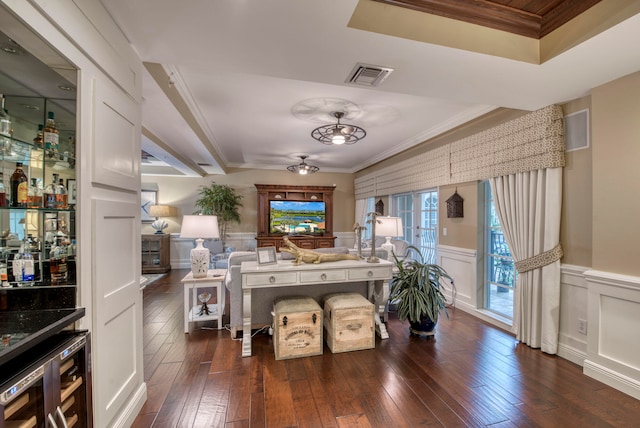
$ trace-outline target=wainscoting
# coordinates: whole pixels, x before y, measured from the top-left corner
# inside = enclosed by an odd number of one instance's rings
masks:
[[[560,329],[558,355],[582,367],[585,374],[640,400],[640,314],[640,278],[590,270],[585,266],[561,265]],[[455,302],[456,307],[502,329],[510,331],[510,323],[495,317],[482,309],[482,278],[477,277],[481,271],[476,251],[446,246],[438,246],[438,262],[454,279],[456,291]]]

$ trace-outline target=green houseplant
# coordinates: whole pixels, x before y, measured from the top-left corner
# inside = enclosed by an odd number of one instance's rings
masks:
[[[241,201],[242,197],[234,189],[227,185],[212,182],[209,186],[200,186],[199,196],[194,205],[200,209],[193,214],[216,215],[218,219],[219,231],[222,242],[224,247],[229,222],[235,222],[240,223],[240,214],[239,209],[242,205]]]
[[[453,280],[445,270],[438,265],[425,263],[421,253],[415,246],[410,246],[406,249],[417,254],[417,259],[400,259],[394,255],[394,262],[396,271],[392,279],[389,300],[396,303],[398,319],[402,321],[410,320],[410,334],[427,335],[435,328],[440,312],[444,311],[447,316],[447,299],[444,293],[444,284],[442,280],[447,279],[453,284]]]

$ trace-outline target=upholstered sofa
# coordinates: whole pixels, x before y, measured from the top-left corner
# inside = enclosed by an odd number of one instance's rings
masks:
[[[228,258],[228,269],[225,284],[229,298],[229,304],[230,330],[234,338],[240,337],[243,327],[242,281],[240,270],[242,261],[256,261],[256,253],[251,251],[237,251],[231,253]],[[301,295],[301,288],[280,287],[276,288],[256,289],[252,290],[252,328],[259,328],[272,325],[272,318],[273,302],[276,298],[291,295]],[[325,295],[344,291],[357,292],[367,297],[367,281],[361,283],[341,284],[325,284],[309,285],[304,287],[304,295],[310,296],[321,302]],[[327,253],[349,253],[349,247],[335,247],[318,249],[313,251]],[[294,258],[291,254],[283,252],[277,254],[278,260],[285,260]],[[376,255],[381,258],[386,258],[386,251],[377,251]]]

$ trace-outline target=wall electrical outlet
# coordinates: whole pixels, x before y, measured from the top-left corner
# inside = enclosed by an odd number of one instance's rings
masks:
[[[578,333],[585,335],[587,334],[587,320],[583,319],[579,319],[578,322],[578,328],[577,326]]]

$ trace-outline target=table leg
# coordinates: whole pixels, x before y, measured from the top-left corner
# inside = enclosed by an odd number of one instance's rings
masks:
[[[217,308],[216,306],[217,312],[217,328],[218,330],[222,329],[222,313],[223,309],[222,294],[223,294],[222,289],[223,285],[220,281],[217,285]]]
[[[188,321],[190,308],[189,299],[189,291],[191,287],[191,283],[185,283],[184,286],[184,330],[185,334],[189,334],[189,319]]]
[[[242,351],[242,357],[250,357],[252,353],[251,336],[251,288],[243,288],[243,328]]]
[[[389,337],[386,326],[382,321],[382,317],[384,317],[385,308],[389,293],[389,281],[369,281],[369,294],[374,304],[374,317],[376,325],[376,332],[381,339],[388,339]]]

